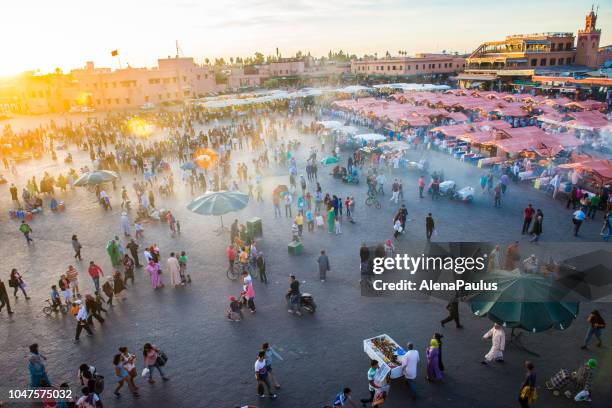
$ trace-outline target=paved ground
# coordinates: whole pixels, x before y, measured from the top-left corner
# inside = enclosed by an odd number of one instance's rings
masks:
[[[434,330],[444,333],[445,381],[441,384],[429,384],[424,380],[425,364],[420,365],[417,386],[422,397],[410,405],[424,407],[500,407],[517,407],[516,398],[523,375],[522,363],[529,356],[509,345],[505,364],[483,367],[478,363],[489,348],[489,343],[480,339],[491,322],[470,315],[467,306],[461,305],[461,316],[466,329],[441,328],[437,322],[445,315],[444,304],[439,300],[360,297],[357,252],[361,242],[377,243],[390,237],[395,206],[383,200],[383,209],[364,208],[365,183],[350,187],[322,174],[321,183],[324,191],[357,197],[356,224],[345,223],[342,236],[333,236],[321,231],[304,236],[304,254],[290,258],[285,247],[290,237],[289,219],[274,220],[268,193],[279,183],[288,184],[284,170],[272,170],[265,180],[265,203],[254,203],[236,216],[242,221],[256,215],[263,219],[264,236],[258,246],[266,254],[270,285],[255,284],[257,313],[240,323],[227,322],[223,317],[228,295],[239,293],[240,284],[225,279],[227,237],[213,235],[218,219],[194,215],[184,208],[190,197],[181,185],[174,200],[160,200],[160,206],[173,209],[182,225],[182,236],[173,239],[165,225],[147,225],[143,245],[158,243],[164,260],[170,251],[187,250],[193,283],[187,288],[152,291],[142,271],[136,270],[136,286],[129,288],[129,299],[109,310],[106,325],[95,327],[95,336],[73,345],[75,321],[69,317],[45,317],[41,311],[48,289],[72,261],[71,234],[77,233],[83,245],[84,262],[77,265],[86,292],[94,288],[85,271],[86,260],[95,259],[107,273],[112,268],[104,250],[105,242],[119,232],[118,191],[112,193],[115,210],[105,213],[84,189],[66,194],[67,212],[58,215],[47,212],[33,221],[35,244],[28,247],[17,230],[18,222],[8,219],[9,197],[7,185],[0,187],[0,257],[5,260],[2,273],[5,280],[11,267],[19,268],[27,282],[33,299],[13,301],[14,317],[0,313],[0,356],[3,387],[27,387],[27,345],[36,341],[48,359],[47,366],[52,383],[68,381],[76,387],[75,369],[83,362],[93,363],[107,378],[107,389],[102,396],[107,407],[167,407],[172,406],[227,407],[248,403],[263,407],[319,407],[329,402],[342,387],[351,386],[357,399],[366,395],[368,359],[363,352],[362,340],[384,332],[400,342],[413,341],[424,360],[424,349]],[[520,238],[522,255],[539,252],[539,245],[529,244],[520,234],[522,208],[529,202],[545,211],[543,242],[565,242],[558,246],[557,260],[600,247],[611,248],[599,239],[600,222],[587,222],[579,239],[571,236],[570,212],[561,204],[524,184],[511,186],[501,209],[493,209],[491,196],[478,197],[472,205],[448,201],[419,200],[415,189],[417,174],[403,174],[410,223],[401,245],[408,250],[423,247],[425,213],[433,211],[441,241],[480,241],[505,242]],[[605,394],[610,397],[610,340],[604,339],[605,348],[587,352],[578,349],[585,330],[586,312],[596,306],[583,304],[577,322],[564,332],[553,331],[526,335],[526,342],[542,356],[534,359],[540,384],[561,367],[573,368],[592,355],[602,364],[596,379],[594,407],[605,407]],[[142,398],[135,400],[125,391],[119,401],[112,396],[112,357],[119,346],[126,345],[139,356],[143,342],[159,344],[170,356],[166,370],[172,381],[151,386],[140,380]],[[253,363],[261,342],[272,342],[284,361],[275,361],[275,370],[282,385],[277,401],[259,400],[255,395]],[[299,318],[286,313],[284,297],[290,272],[301,278],[303,290],[313,293],[319,306],[316,314]],[[452,175],[459,185],[477,185],[480,170],[432,152],[432,170],[444,166],[447,179]],[[321,247],[329,252],[332,270],[326,283],[318,282],[316,258]],[[406,406],[407,393],[401,382],[393,383],[387,407]],[[571,405],[540,388],[539,407],[551,407]],[[46,169],[57,175],[58,165],[47,161],[19,171],[22,178]],[[596,305],[610,319],[612,308],[608,303]],[[299,155],[303,158],[310,138],[306,138]],[[87,157],[73,151],[76,158],[86,163]]]

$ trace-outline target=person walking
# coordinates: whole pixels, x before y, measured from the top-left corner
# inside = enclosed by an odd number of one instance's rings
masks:
[[[27,294],[26,289],[25,291],[26,284],[21,276],[18,272],[14,267],[11,271],[9,279],[9,286],[14,289],[14,297],[17,298],[17,294],[18,290],[21,290],[26,300],[30,299]]]
[[[266,265],[263,252],[259,252],[257,255],[256,260],[256,265],[258,269],[260,278],[260,281],[265,284],[269,283],[268,282],[266,271]]]
[[[137,388],[133,388],[132,383],[130,380],[130,374],[125,367],[123,357],[121,353],[119,353],[114,356],[113,360],[113,364],[116,376],[118,380],[118,384],[114,391],[115,396],[119,397],[120,395],[119,391],[123,386],[126,382],[128,385],[128,387],[132,392],[135,397],[138,397],[139,395],[137,391]]]
[[[524,217],[524,220],[522,228],[522,235],[524,235],[528,233],[529,227],[532,221],[535,211],[532,206],[532,204],[528,204],[528,206],[524,209],[523,213]]]
[[[252,281],[252,278],[246,269],[242,273],[243,281],[244,285],[243,286],[243,294],[246,299],[248,308],[249,308],[252,314],[256,312],[255,302],[254,304],[255,293]]]
[[[30,236],[30,235],[33,231],[29,224],[26,223],[23,219],[19,228],[20,231],[24,236],[28,245],[29,243],[34,241],[33,240]]]
[[[72,293],[72,298],[80,297],[79,285],[78,278],[78,272],[74,266],[70,265],[69,265],[68,269],[65,274],[67,280],[69,284],[69,287]]]
[[[392,196],[389,201],[394,203],[397,204],[399,203],[399,183],[397,179],[395,179],[392,185]]]
[[[530,232],[532,236],[531,242],[536,242],[540,239],[539,238],[543,231],[543,213],[541,209],[537,209],[532,228]]]
[[[5,284],[0,278],[0,312],[5,305],[6,305],[8,314],[12,314],[14,313],[11,309],[10,303],[8,295]]]
[[[120,223],[121,229],[125,237],[131,236],[130,235],[130,231],[129,220],[127,212],[123,211],[120,218]]]
[[[43,360],[46,361],[46,357],[39,353],[39,347],[37,343],[34,343],[29,346],[30,355],[28,359],[28,368],[30,376],[30,388],[37,388],[51,385]]]
[[[573,214],[572,223],[573,221],[574,227],[574,236],[578,236],[578,233],[582,224],[586,218],[586,215],[582,209],[583,208],[578,208]]]
[[[125,253],[122,261],[124,268],[124,284],[127,284],[127,280],[131,280],[133,286],[134,284],[134,262],[127,253]]]
[[[406,346],[406,350],[405,358],[401,365],[401,370],[406,380],[406,382],[412,395],[413,400],[417,398],[416,384],[417,372],[417,366],[420,360],[418,351],[414,349],[413,344],[409,342]]]
[[[79,260],[80,261],[82,260],[81,253],[82,246],[78,240],[76,233],[75,235],[72,235],[72,241],[71,239],[73,249],[75,253],[74,258]]]
[[[491,349],[489,351],[481,362],[484,366],[494,360],[497,362],[503,363],[504,361],[503,352],[504,354],[506,340],[505,337],[505,333],[504,328],[500,325],[495,322],[493,327],[483,335],[483,339],[491,339],[492,343]]]
[[[427,363],[427,380],[433,382],[442,380],[442,373],[439,366],[439,342],[435,339],[430,339],[430,346],[426,349]]]
[[[352,392],[350,388],[344,387],[342,392],[338,393],[335,398],[332,404],[331,408],[341,408],[346,406],[349,404],[354,408],[358,407],[352,399],[351,394]]]
[[[139,245],[133,240],[135,239],[130,239],[130,241],[126,246],[126,248],[130,251],[131,255],[136,267],[142,267],[142,266],[139,261],[138,254]]]
[[[501,207],[501,194],[502,196],[501,188],[501,184],[499,183],[495,186],[494,191],[494,207]]]
[[[99,281],[101,276],[105,276],[101,268],[92,261],[90,261],[88,272],[94,283],[96,293],[100,291],[100,285]]]
[[[75,342],[79,342],[80,334],[84,328],[88,336],[93,336],[91,329],[87,321],[88,319],[88,314],[87,310],[85,306],[79,298],[73,303],[78,306],[78,311],[76,317],[77,322],[75,338]]]
[[[260,398],[265,397],[265,391],[266,386],[268,395],[272,398],[276,398],[277,396],[272,390],[272,386],[270,383],[269,375],[266,368],[265,351],[261,350],[258,354],[257,358],[254,365],[255,376],[257,383],[257,393]]]
[[[446,323],[455,320],[456,328],[460,329],[464,327],[460,323],[459,311],[458,307],[458,302],[457,298],[453,298],[447,305],[446,308],[448,311],[448,316],[440,322],[443,328]]]
[[[361,399],[360,401],[365,408],[367,403],[372,403],[377,390],[382,387],[375,383],[375,379],[378,375],[380,370],[379,364],[377,360],[371,360],[370,367],[367,372],[368,385],[369,397]]]
[[[317,261],[317,262],[319,266],[319,275],[321,282],[325,282],[326,278],[326,274],[330,269],[330,262],[325,250],[321,250],[320,255]]]
[[[533,363],[529,361],[525,361],[524,365],[527,371],[525,375],[525,378],[521,386],[518,400],[521,408],[528,408],[534,403],[537,398],[536,387],[536,376]]]
[[[418,180],[418,184],[419,198],[424,198],[423,193],[425,185],[425,179],[423,175],[421,175]]]
[[[158,263],[156,263],[154,259],[151,259],[148,264],[146,269],[150,276],[151,285],[154,290],[163,287],[161,276],[161,272]]]
[[[285,216],[288,218],[292,217],[292,209],[291,207],[293,199],[291,194],[286,192],[284,200],[285,210]]]
[[[180,266],[177,258],[176,257],[174,252],[170,252],[170,256],[167,260],[167,265],[170,276],[170,281],[172,286],[176,288],[183,283],[180,274]]]
[[[425,220],[426,232],[427,241],[430,241],[434,231],[435,225],[434,220],[432,216],[432,213],[428,213],[428,215]]]
[[[136,356],[130,353],[129,352],[127,346],[123,346],[118,349],[123,366],[128,374],[126,380],[130,388],[134,394],[138,389],[138,385],[137,387],[134,380],[138,374],[136,368]]]
[[[272,368],[272,363],[273,355],[278,355],[272,348],[268,342],[262,343],[262,349],[265,353],[265,357],[266,369],[270,378],[271,382],[276,389],[280,389],[281,387],[276,378]]]
[[[95,299],[92,295],[88,294],[85,297],[85,306],[88,311],[87,323],[93,327],[93,319],[96,318],[100,324],[103,324],[105,320],[101,317],[99,308]]]
[[[163,356],[159,348],[155,346],[150,343],[145,343],[143,349],[143,355],[144,365],[148,370],[148,382],[151,384],[156,383],[153,379],[153,370],[156,368],[159,372],[163,381],[168,381],[170,378],[166,377],[161,368],[165,363]]]
[[[111,306],[113,301],[114,295],[113,279],[112,277],[108,277],[105,282],[102,286],[102,290],[107,297],[107,299],[106,303]]]
[[[593,335],[598,339],[597,347],[601,347],[602,343],[601,334],[603,329],[605,329],[606,325],[605,321],[598,310],[593,310],[587,318],[587,321],[590,325],[588,329],[581,349],[586,350],[589,343]]]

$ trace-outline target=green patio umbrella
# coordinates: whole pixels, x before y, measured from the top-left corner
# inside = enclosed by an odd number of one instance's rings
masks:
[[[220,235],[225,229],[222,217],[225,214],[241,210],[247,206],[250,197],[246,194],[238,191],[222,191],[218,192],[209,192],[196,198],[186,206],[189,210],[201,215],[221,216],[221,225],[217,231]]]
[[[553,328],[563,330],[570,326],[578,312],[578,302],[560,301],[567,293],[567,289],[550,279],[539,274],[528,274],[515,271],[495,271],[486,275],[481,279],[486,283],[497,283],[497,291],[485,291],[469,294],[466,299],[470,302],[472,312],[478,316],[487,316],[490,320],[510,328],[520,328],[532,332],[540,332]]]
[[[103,170],[95,170],[97,171],[88,172],[84,174],[77,179],[74,184],[76,186],[80,186],[97,185],[112,181],[119,177],[117,173],[113,171]]]
[[[338,163],[338,158],[333,156],[329,156],[321,160],[321,163],[325,165],[333,164]]]
[[[548,278],[538,274],[525,274],[516,270],[512,271],[495,271],[485,276],[482,280],[489,283],[497,283],[497,291],[483,291],[471,294],[466,297],[474,314],[481,317],[487,317],[496,323],[512,329],[510,342],[514,344],[519,348],[532,354],[538,355],[530,351],[521,343],[520,334],[515,335],[515,329],[522,329],[534,333],[545,331],[552,328],[563,330],[569,327],[578,314],[579,306],[578,302],[559,301],[567,294],[567,289]]]

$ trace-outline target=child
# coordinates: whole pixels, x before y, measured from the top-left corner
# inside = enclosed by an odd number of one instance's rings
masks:
[[[136,239],[140,239],[143,238],[144,234],[143,231],[144,231],[142,226],[140,223],[136,222],[134,225],[135,231],[135,237]]]
[[[242,320],[243,316],[241,310],[241,305],[239,301],[234,296],[230,296],[229,300],[230,302],[229,306],[227,310],[227,316],[228,320],[233,321],[238,321]]]
[[[323,228],[324,226],[324,221],[322,215],[318,213],[316,213],[315,220],[316,220],[316,224],[318,228]]]
[[[385,246],[384,247],[386,255],[389,256],[394,253],[394,246],[391,239],[387,239],[385,242]]]
[[[291,228],[292,236],[292,241],[295,242],[299,242],[299,229],[296,223],[294,221]]]
[[[341,215],[336,215],[334,221],[335,234],[337,235],[342,234],[341,225]]]
[[[191,279],[190,276],[185,274],[186,268],[187,259],[185,251],[181,251],[181,253],[179,257],[178,258],[180,270],[179,270],[181,277],[182,283],[191,283]]]
[[[51,296],[52,306],[54,311],[58,309],[56,308],[61,305],[61,298],[58,290],[56,285],[52,285],[51,290]]]

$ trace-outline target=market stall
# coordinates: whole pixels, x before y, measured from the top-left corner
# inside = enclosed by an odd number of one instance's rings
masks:
[[[401,365],[405,358],[405,350],[394,340],[386,334],[381,335],[364,340],[363,343],[364,351],[370,359],[378,361],[380,369],[379,377],[375,378],[375,382],[382,383],[384,378],[389,374],[390,379],[394,379],[402,377]]]

